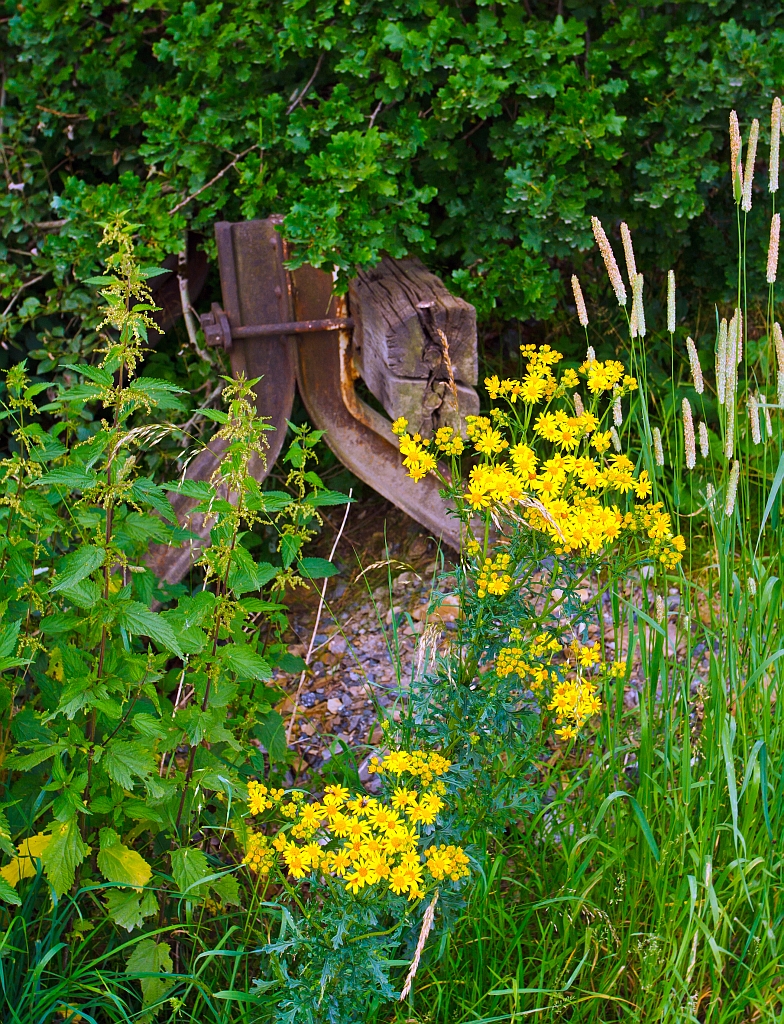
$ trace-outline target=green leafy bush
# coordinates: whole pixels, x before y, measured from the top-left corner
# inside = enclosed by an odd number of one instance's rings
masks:
[[[571,2],[453,4],[450,0],[223,2],[176,0],[165,5],[35,0],[20,7],[7,2],[3,129],[6,185],[0,204],[7,264],[2,270],[5,336],[28,348],[46,369],[81,331],[71,314],[85,309],[79,270],[95,264],[99,236],[92,225],[118,210],[135,209],[143,242],[157,255],[182,251],[186,227],[203,232],[210,243],[213,221],[283,214],[296,261],[340,266],[345,275],[383,252],[422,254],[489,318],[544,318],[559,302],[561,270],[591,247],[589,215],[623,216],[630,223],[652,271],[676,266],[686,294],[694,284],[695,301],[720,299],[731,287],[733,268],[727,245],[733,227],[716,195],[727,174],[725,119],[733,104],[762,119],[773,93],[784,86],[778,53],[784,40],[784,14],[769,4],[714,3],[581,5]]]

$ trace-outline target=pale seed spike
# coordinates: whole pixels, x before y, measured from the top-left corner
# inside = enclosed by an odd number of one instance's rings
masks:
[[[591,221],[594,235],[608,273],[609,278],[619,304],[625,306],[627,301],[627,293],[616,261],[608,239],[601,223],[598,218],[592,216]]]
[[[590,363],[596,361],[595,351],[593,346],[588,346],[586,356],[586,361]]]
[[[623,422],[623,418],[621,398],[616,396],[613,403],[613,422],[616,427],[620,427]]]
[[[621,222],[620,229],[630,287],[633,289],[637,273],[635,258],[630,230],[626,222]]]
[[[652,433],[654,455],[657,466],[662,467],[664,466],[664,454],[660,429],[658,427],[654,427]]]
[[[771,438],[773,433],[771,417],[766,395],[760,395],[760,405],[764,415],[766,431],[766,439]]]
[[[675,290],[675,279],[674,270],[669,270],[668,275],[667,314],[667,318],[668,324],[667,328],[669,333],[674,334],[676,327],[676,313]]]
[[[771,115],[771,134],[769,168],[769,191],[774,194],[779,188],[779,167],[781,124],[781,101],[779,97],[775,97],[772,104]]]
[[[687,337],[687,349],[694,386],[698,394],[704,393],[704,381],[698,353],[693,338]]]
[[[692,413],[690,404],[687,398],[683,398],[682,404],[684,443],[687,469],[692,470],[696,464],[696,455],[694,427]]]
[[[728,326],[726,318],[722,318],[720,325],[718,341],[716,353],[716,365],[715,370],[717,390],[717,397],[719,404],[724,404],[725,396],[726,370],[726,364],[727,358],[726,353],[728,341]]]
[[[736,314],[738,323],[737,328],[736,353],[736,365],[739,365],[742,360],[743,354],[743,315],[740,309],[736,307]]]
[[[622,445],[618,434],[615,425],[611,429],[611,439],[613,446],[614,450],[618,453],[622,453]]]
[[[709,438],[706,424],[704,421],[700,421],[698,427],[698,432],[700,451],[702,457],[707,458],[709,454]]]
[[[741,139],[737,114],[735,110],[731,110],[729,117],[729,125],[731,156],[731,175],[733,188],[733,192],[736,203],[739,203],[742,197],[742,169],[740,160],[741,148]]]
[[[571,282],[579,321],[583,327],[587,327],[589,323],[586,306],[579,280],[576,275],[572,275]]]
[[[756,398],[753,394],[749,394],[747,400],[747,404],[753,445],[759,445],[761,442],[761,437],[759,411],[758,403]]]
[[[584,415],[585,410],[583,402],[581,396],[577,391],[573,395],[573,399],[575,410],[576,415],[580,416]]]
[[[637,331],[640,337],[645,337],[646,329],[643,300],[643,292],[644,280],[642,274],[638,274],[635,279],[634,300],[636,304],[636,321]]]
[[[725,514],[730,517],[734,512],[738,486],[740,466],[738,460],[735,460],[732,465],[728,485],[725,504]]]
[[[767,263],[767,283],[772,284],[776,283],[779,253],[780,233],[780,214],[777,213],[772,217],[771,224]]]
[[[784,373],[784,336],[780,324],[774,321],[773,332],[774,342],[776,353],[777,364],[779,372]]]
[[[752,193],[754,169],[759,132],[759,120],[753,119],[748,142],[745,170],[743,184],[743,189],[742,210],[747,213],[751,211],[752,205]]]
[[[730,409],[727,416],[725,440],[725,448],[724,452],[725,456],[728,460],[732,458],[734,453],[734,409]]]
[[[784,371],[779,370],[777,373],[777,402],[779,406],[784,408]]]

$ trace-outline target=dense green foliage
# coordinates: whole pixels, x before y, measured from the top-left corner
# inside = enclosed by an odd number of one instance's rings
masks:
[[[18,5],[8,1],[3,33],[2,135],[6,184],[2,198],[4,335],[35,352],[46,371],[52,364],[44,355],[77,345],[78,313],[85,303],[72,270],[96,262],[96,223],[111,209],[134,209],[142,240],[159,255],[180,251],[187,226],[211,235],[213,221],[282,214],[298,260],[340,265],[344,272],[377,259],[380,251],[421,253],[476,304],[483,318],[542,318],[554,312],[561,294],[561,270],[591,246],[590,213],[627,219],[652,270],[676,266],[682,284],[697,284],[696,299],[721,297],[733,270],[727,254],[732,227],[716,190],[727,178],[726,114],[733,104],[762,120],[761,157],[765,160],[769,99],[784,83],[780,54],[784,35],[784,14],[777,4],[726,2],[581,4],[574,2],[457,3],[452,0],[319,0],[109,3],[104,0],[38,0]],[[688,257],[699,246],[699,267]]]

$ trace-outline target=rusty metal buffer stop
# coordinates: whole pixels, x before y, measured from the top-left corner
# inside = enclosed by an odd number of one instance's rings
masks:
[[[200,318],[207,344],[228,350],[233,373],[261,379],[255,387],[258,410],[276,429],[268,434],[270,446],[266,466],[259,461],[250,471],[261,482],[282,450],[297,385],[312,424],[325,432],[325,440],[346,468],[453,548],[459,547],[459,522],[447,515],[434,478],[412,482],[402,465],[390,421],[363,400],[357,389],[360,379],[392,420],[405,415],[410,429],[428,437],[445,424],[462,432],[466,416],[479,412],[476,318],[474,307],[454,295],[418,259],[384,259],[374,269],[360,273],[351,281],[348,299],[334,296],[332,275],[307,265],[293,271],[285,270],[286,245],[278,232],[279,218],[215,225],[223,303]],[[192,564],[194,549],[153,551],[157,569],[170,583],[182,578]],[[223,455],[220,442],[213,442],[188,465],[188,478],[208,479]],[[208,526],[189,513],[195,502],[177,495],[173,502],[182,522],[201,536],[207,536]]]

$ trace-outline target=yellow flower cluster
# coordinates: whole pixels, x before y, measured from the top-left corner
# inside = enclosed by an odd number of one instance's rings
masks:
[[[517,646],[501,648],[496,661],[496,673],[501,678],[505,678],[514,673],[522,680],[528,683],[532,691],[539,692],[548,681],[558,682],[558,674],[550,667],[554,653],[561,652],[562,642],[546,633],[541,633],[525,648]],[[513,629],[511,639],[521,639],[518,631]],[[546,659],[543,663],[541,659]]]
[[[548,709],[556,712],[556,721],[561,727],[556,730],[556,735],[565,740],[571,739],[577,736],[580,728],[587,719],[601,710],[602,704],[593,684],[579,676],[555,684]]]
[[[582,645],[576,640],[564,649],[561,641],[547,633],[541,633],[525,646],[509,646],[501,649],[496,660],[496,674],[503,679],[514,673],[536,694],[545,701],[548,710],[555,711],[557,724],[556,735],[565,740],[575,737],[586,720],[601,710],[602,705],[594,684],[585,678],[585,669],[591,669],[602,660],[598,645]],[[557,671],[553,664],[554,655],[562,651],[568,664],[573,662],[572,675],[564,680],[561,675],[566,665],[560,666],[561,672]],[[625,662],[614,662],[607,672],[609,676],[625,674]],[[520,630],[513,630],[510,640],[521,640]]]
[[[458,846],[441,844],[438,848],[434,845],[427,848],[425,854],[427,867],[433,878],[439,881],[447,876],[454,882],[469,874],[469,860],[463,849]]]
[[[250,812],[253,816],[262,814],[266,810],[280,803],[285,794],[283,789],[270,789],[265,785],[253,780],[248,783],[249,805]]]
[[[443,795],[447,790],[441,779],[452,763],[437,752],[413,751],[392,751],[382,759],[374,758],[369,768],[372,773],[408,774],[418,781],[420,787],[397,785],[389,803],[364,794],[352,794],[342,785],[329,785],[320,801],[308,803],[301,792],[293,792],[287,801],[284,791],[270,789],[256,781],[249,784],[249,803],[254,816],[276,807],[292,824],[278,831],[273,840],[261,832],[248,833],[244,863],[259,874],[269,875],[275,863],[296,880],[314,871],[339,878],[354,895],[367,886],[385,884],[394,894],[407,894],[409,899],[421,898],[428,884],[448,878],[457,881],[469,874],[469,860],[462,847],[441,845],[420,851],[419,824],[432,825],[445,806]]]
[[[246,853],[242,861],[258,874],[268,875],[274,863],[274,851],[271,846],[269,839],[265,834],[250,832],[247,838]]]
[[[466,435],[480,461],[471,467],[466,483],[453,482],[459,504],[469,515],[499,506],[520,507],[528,524],[552,537],[558,553],[597,553],[614,544],[625,529],[642,530],[646,515],[658,519],[659,506],[637,506],[632,514],[622,511],[617,501],[632,493],[636,501],[644,501],[652,494],[652,483],[646,470],[635,474],[635,465],[624,453],[609,451],[619,441],[612,429],[601,429],[611,405],[637,389],[638,381],[626,373],[622,362],[587,360],[577,370],[565,369],[557,381],[553,368],[563,356],[549,346],[521,346],[527,370],[521,380],[489,377],[484,381],[491,398],[507,401],[513,413],[508,415],[495,408],[490,415],[466,417]],[[438,469],[435,451],[453,455],[462,452],[464,445],[447,427],[437,433],[434,443],[407,433],[405,419],[393,423],[405,465],[415,481]],[[653,537],[652,555],[669,568],[678,563],[685,545],[669,528],[664,535]],[[588,396],[588,410],[568,394],[583,379]],[[575,407],[554,407],[556,398]],[[547,403],[538,414],[533,407],[541,402]],[[600,399],[611,399],[602,412]],[[549,452],[540,451],[543,445],[551,446]],[[514,411],[519,401],[524,408]]]
[[[512,557],[506,553],[501,553],[494,559],[486,558],[481,570],[477,582],[478,596],[481,600],[488,594],[496,596],[503,596],[509,591],[512,581],[512,577],[507,571]]]
[[[389,772],[397,776],[407,773],[419,778],[424,786],[429,786],[433,779],[447,773],[453,764],[436,751],[393,751],[385,756],[382,762],[378,757],[372,757],[368,767],[369,774]]]

